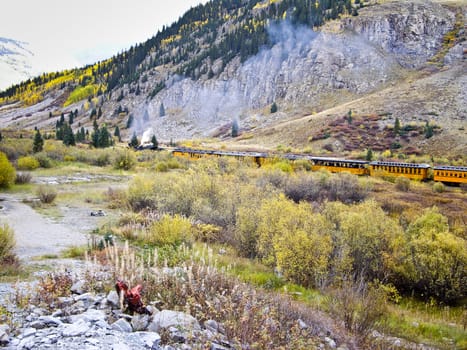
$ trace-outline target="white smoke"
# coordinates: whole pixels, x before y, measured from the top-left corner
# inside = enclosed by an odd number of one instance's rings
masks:
[[[152,138],[155,134],[153,128],[147,128],[142,135],[140,144],[143,146],[150,144],[152,144],[151,140]]]

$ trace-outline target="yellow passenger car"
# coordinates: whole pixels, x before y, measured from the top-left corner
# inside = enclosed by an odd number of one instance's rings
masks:
[[[435,181],[451,183],[467,183],[467,167],[445,166],[434,166],[433,169],[434,175],[433,180]]]
[[[367,166],[368,162],[359,160],[350,160],[333,158],[315,157],[311,157],[312,163],[312,170],[314,171],[322,169],[325,169],[331,172],[348,172],[357,175],[366,175],[368,172]]]
[[[427,179],[428,174],[428,170],[431,166],[427,164],[417,164],[407,163],[391,162],[375,161],[370,163],[370,176],[376,176],[380,174],[385,174],[393,176],[400,176],[412,179],[421,180]]]

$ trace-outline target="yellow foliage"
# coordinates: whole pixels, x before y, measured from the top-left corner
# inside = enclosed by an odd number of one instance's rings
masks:
[[[95,84],[84,86],[79,86],[75,88],[75,89],[70,95],[66,101],[65,100],[64,107],[65,107],[71,104],[78,102],[96,94],[98,89],[99,89],[99,85]]]

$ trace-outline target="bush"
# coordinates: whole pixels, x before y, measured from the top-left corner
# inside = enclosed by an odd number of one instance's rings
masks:
[[[31,182],[32,177],[30,173],[26,172],[20,172],[22,173],[17,173],[16,176],[15,183],[18,184],[26,184]]]
[[[40,166],[39,161],[35,158],[31,156],[24,156],[26,157],[22,157],[17,160],[17,165],[18,169],[23,170],[32,170],[36,169]]]
[[[7,157],[4,153],[0,152],[0,188],[7,188],[11,186],[14,182],[16,178],[16,173],[15,169],[11,163],[9,161]]]
[[[169,168],[166,162],[160,162],[156,164],[155,170],[158,172],[166,172],[170,169]]]
[[[382,288],[368,285],[361,279],[359,282],[347,281],[339,288],[331,291],[328,300],[328,306],[332,314],[343,321],[345,328],[356,335],[363,342],[371,334],[378,322],[385,315],[387,306],[386,301],[386,295]]]
[[[443,183],[441,182],[435,182],[433,185],[433,192],[439,193],[443,193],[445,191],[445,187]]]
[[[407,228],[407,233],[409,237],[405,252],[407,257],[403,272],[407,280],[407,284],[416,292],[426,298],[433,297],[440,301],[449,303],[461,300],[467,296],[467,241],[449,232],[447,218],[440,214],[436,208],[427,210]]]
[[[95,161],[95,165],[102,167],[109,165],[111,162],[109,153],[105,152],[98,155],[97,159]],[[126,167],[122,168],[125,169],[125,168]],[[125,166],[127,166],[126,164]]]
[[[52,204],[55,199],[57,195],[57,194],[56,190],[52,187],[51,186],[41,185],[37,190],[37,194],[41,202],[41,203],[48,204]]]
[[[8,224],[0,225],[0,264],[10,260],[14,255],[13,250],[15,246],[14,232],[9,226]]]
[[[178,215],[172,216],[168,215],[164,215],[161,219],[155,222],[150,226],[148,234],[145,240],[147,243],[154,244],[159,246],[166,245],[178,246],[184,243],[190,243],[192,240],[192,225],[189,220]]]
[[[125,170],[129,170],[133,168],[136,162],[136,159],[133,153],[134,152],[128,151],[130,150],[126,150],[118,153],[115,158],[113,162],[114,168],[117,169]]]
[[[37,153],[35,156],[36,159],[39,163],[40,167],[45,168],[51,168],[53,167],[53,163],[51,158],[48,157],[45,153],[41,152],[42,153]]]
[[[402,177],[398,177],[395,181],[396,188],[401,191],[406,192],[408,192],[410,188],[410,183],[411,185],[410,179]]]

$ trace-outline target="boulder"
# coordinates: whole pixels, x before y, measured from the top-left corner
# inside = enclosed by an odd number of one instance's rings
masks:
[[[111,325],[112,329],[122,332],[126,332],[128,333],[132,332],[132,328],[129,322],[126,320],[122,318],[118,320]]]
[[[168,310],[164,310],[154,315],[153,319],[148,328],[149,331],[159,332],[162,329],[167,329],[170,327],[174,327],[181,330],[191,331],[194,330],[198,331],[202,329],[201,328],[198,321],[192,316],[186,313]]]

